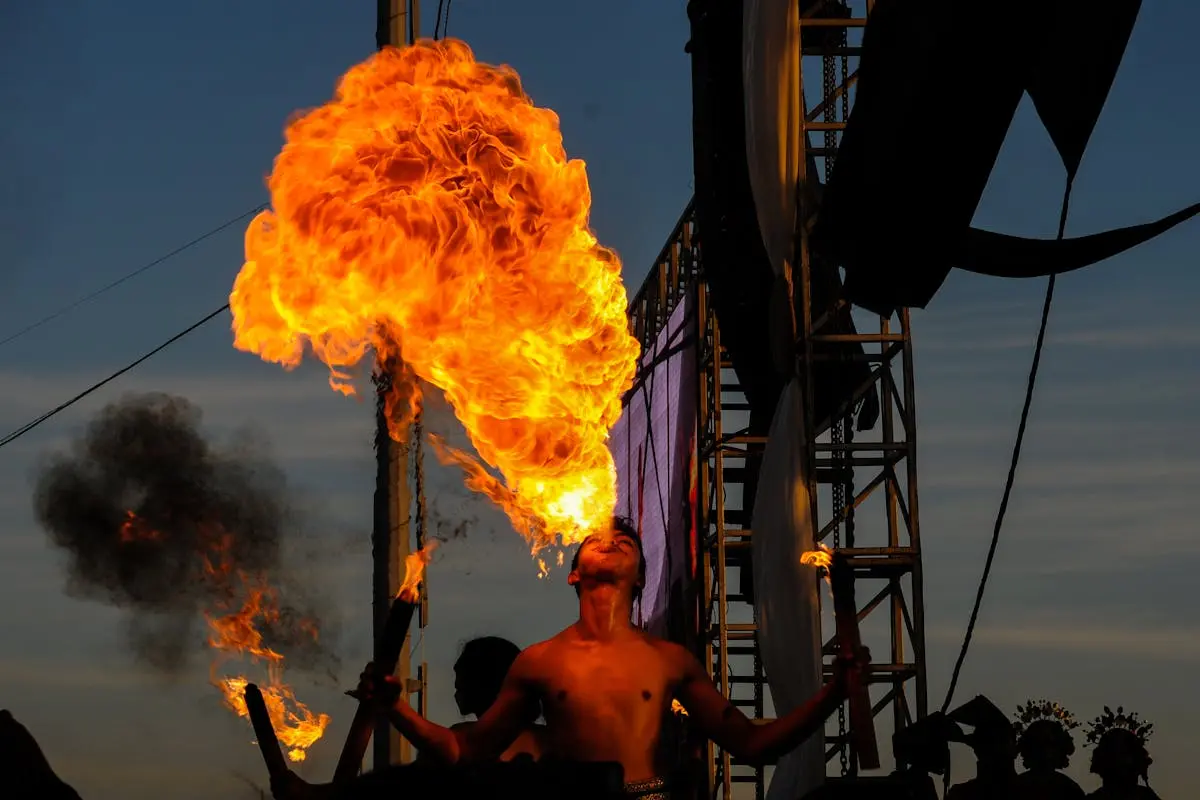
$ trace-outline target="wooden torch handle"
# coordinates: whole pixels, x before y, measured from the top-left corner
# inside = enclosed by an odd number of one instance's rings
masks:
[[[851,565],[845,557],[839,557],[835,552],[830,569],[830,580],[834,603],[837,636],[841,653],[854,654],[861,648],[861,641],[854,590],[854,583]],[[878,747],[868,686],[862,676],[855,674],[850,676],[848,687],[850,737],[857,755],[860,768],[866,770],[878,769],[880,765]]]
[[[375,667],[387,676],[395,672],[417,605],[397,597],[392,603],[382,636],[379,641],[375,662]],[[334,772],[334,783],[341,783],[354,778],[359,772],[372,735],[375,722],[375,713],[371,707],[360,702],[350,726],[345,744]]]
[[[263,758],[270,776],[274,778],[287,772],[287,766],[260,689],[252,682],[245,687],[244,696],[248,713]]]

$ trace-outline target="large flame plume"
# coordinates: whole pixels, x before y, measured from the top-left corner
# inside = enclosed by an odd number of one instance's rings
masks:
[[[483,462],[499,471],[503,482],[470,457],[442,445],[440,455],[466,469],[468,486],[497,502],[537,549],[558,537],[571,544],[611,519],[616,493],[614,464],[605,442],[634,376],[639,348],[628,328],[620,262],[589,230],[590,192],[584,162],[567,159],[556,114],[532,104],[513,69],[478,63],[463,41],[445,40],[379,52],[344,75],[332,101],[292,121],[269,181],[273,209],[256,217],[245,237],[246,260],[230,296],[236,347],[290,368],[300,364],[306,346],[332,370],[331,385],[350,395],[349,370],[372,353],[379,364],[403,363],[406,373],[391,376],[413,388],[418,378],[443,391]],[[417,397],[414,389],[391,403],[394,435]]]
[[[153,666],[173,672],[185,665],[194,645],[203,640],[193,628],[201,617],[208,623],[207,643],[214,653],[210,678],[234,712],[247,717],[242,692],[248,678],[224,673],[224,667],[234,658],[265,668],[267,680],[259,682],[280,739],[294,761],[303,760],[306,749],[321,737],[330,718],[307,710],[283,680],[284,650],[315,666],[322,654],[315,614],[290,593],[285,603],[278,588],[285,581],[281,561],[282,536],[291,523],[286,488],[281,471],[246,442],[230,452],[216,449],[199,433],[200,411],[181,397],[147,395],[128,397],[103,409],[68,454],[57,454],[45,462],[37,478],[34,502],[38,519],[56,545],[68,553],[72,590],[128,611],[134,652]]]

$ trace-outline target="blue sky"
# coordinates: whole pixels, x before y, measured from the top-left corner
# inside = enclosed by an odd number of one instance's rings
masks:
[[[1199,422],[1199,278],[1192,268],[1200,231],[1193,223],[1129,255],[1061,279],[1022,466],[990,590],[958,696],[984,691],[1009,708],[1031,695],[1056,697],[1086,717],[1106,703],[1136,708],[1156,723],[1152,779],[1164,796],[1183,795],[1200,737],[1192,676],[1200,662],[1200,622],[1192,586],[1200,565]],[[0,84],[7,123],[0,136],[0,338],[267,198],[263,185],[289,114],[327,100],[339,75],[373,49],[374,3],[258,2],[92,4],[73,0],[0,11],[0,69],[17,79]],[[192,398],[217,437],[251,424],[269,436],[293,483],[320,500],[307,543],[323,554],[320,582],[338,597],[344,685],[369,653],[369,523],[373,474],[370,408],[332,393],[317,367],[287,373],[233,350],[227,326],[215,323],[0,453],[0,701],[34,730],[57,768],[88,797],[248,797],[236,774],[261,777],[261,765],[246,728],[219,706],[200,658],[184,680],[167,682],[130,661],[118,612],[67,596],[61,562],[31,518],[29,478],[41,455],[67,441],[102,404],[127,391],[160,390]],[[560,113],[569,152],[590,164],[596,233],[622,255],[628,285],[635,290],[691,193],[690,82],[684,2],[584,4],[458,0],[449,32],[470,42],[481,59],[515,65],[536,102]],[[942,697],[987,544],[1017,420],[1044,285],[955,274],[928,311],[914,312],[931,698]],[[1184,99],[1200,75],[1200,58],[1188,38],[1200,11],[1185,4],[1147,4],[1076,184],[1068,232],[1078,234],[1153,219],[1195,201],[1200,167],[1192,157],[1200,111]],[[231,230],[58,321],[0,349],[0,428],[8,431],[101,378],[224,302],[241,262],[240,230]],[[527,645],[570,621],[574,600],[558,574],[539,582],[520,540],[480,503],[467,503],[475,522],[466,540],[447,545],[430,572],[433,620],[421,645],[433,671],[431,714],[454,720],[447,669],[461,640],[493,632]],[[1004,232],[1052,236],[1063,176],[1048,138],[1027,105],[1014,125],[975,223]],[[300,696],[334,717],[328,745],[315,747],[306,775],[328,776],[352,709],[337,688],[296,683]],[[449,512],[463,501],[456,476],[438,470],[439,501]]]

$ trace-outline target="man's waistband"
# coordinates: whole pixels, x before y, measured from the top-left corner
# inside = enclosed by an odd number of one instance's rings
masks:
[[[670,800],[670,793],[667,782],[660,777],[648,780],[624,783],[624,792],[627,798],[639,800]]]

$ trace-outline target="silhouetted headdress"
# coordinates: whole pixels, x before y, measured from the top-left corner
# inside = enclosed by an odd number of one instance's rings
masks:
[[[1042,699],[1037,701],[1031,700],[1018,708],[1014,716],[1013,726],[1018,737],[1027,731],[1030,726],[1039,721],[1046,720],[1056,723],[1067,733],[1081,725],[1066,708],[1057,703]]]
[[[1095,746],[1109,732],[1115,730],[1126,730],[1132,734],[1145,746],[1152,734],[1153,724],[1140,719],[1136,712],[1125,713],[1123,707],[1119,706],[1115,713],[1106,705],[1103,713],[1089,723],[1086,735],[1086,745]]]

